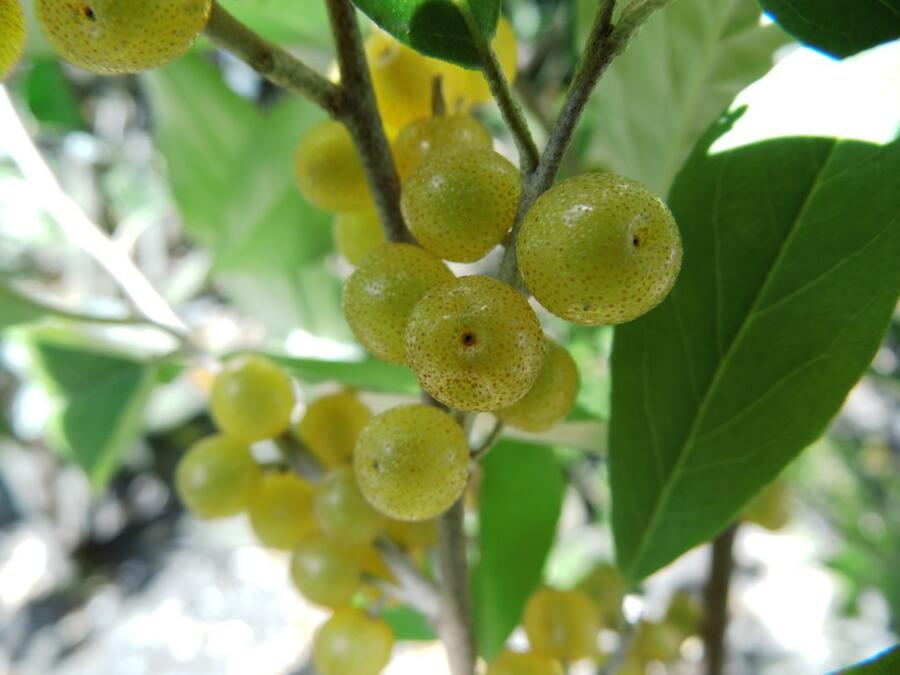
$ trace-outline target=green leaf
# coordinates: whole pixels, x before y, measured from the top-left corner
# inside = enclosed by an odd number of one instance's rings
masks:
[[[270,41],[281,44],[295,44],[302,45],[307,49],[311,46],[328,47],[331,43],[331,36],[324,2],[306,2],[300,8],[295,0],[234,0],[223,3],[234,16]]]
[[[805,43],[840,58],[848,57],[877,45],[900,37],[900,0],[844,0],[760,0],[762,6],[784,29]]]
[[[408,368],[390,364],[369,357],[361,361],[330,361],[296,358],[274,355],[269,356],[302,381],[311,384],[323,382],[336,381],[348,387],[372,391],[416,394],[419,390],[418,383]]]
[[[480,500],[480,528],[478,537],[480,559],[473,573],[474,619],[479,652],[489,661],[499,653],[513,629],[518,625],[527,599],[540,583],[545,562],[552,543],[561,509],[565,480],[561,468],[550,447],[502,440],[484,460]]]
[[[700,136],[741,90],[765,74],[772,67],[774,51],[789,39],[776,25],[760,26],[761,12],[755,0],[679,0],[653,16],[625,52],[613,62],[592,98],[589,110],[579,132],[579,145],[583,150],[581,163],[604,168],[643,182],[658,195],[666,195],[676,174]],[[581,0],[596,8],[596,0]]]
[[[34,301],[8,286],[0,283],[0,330],[12,326],[29,323],[41,319],[49,313],[49,309]]]
[[[900,170],[900,142],[885,146],[820,138],[792,138],[764,142],[713,155],[706,151],[732,120],[713,128],[676,180],[670,201],[684,241],[684,265],[675,288],[666,301],[648,315],[616,329],[612,361],[613,384],[610,453],[613,524],[619,564],[633,582],[643,578],[723,529],[752,497],[821,434],[875,354],[888,325],[900,291],[900,195],[895,178]]]
[[[875,656],[870,659],[848,668],[837,671],[832,675],[896,675],[900,670],[900,645],[897,645]]]
[[[31,60],[24,87],[30,111],[40,123],[67,130],[81,130],[85,127],[81,112],[79,101],[65,76],[58,60],[54,58],[40,58]]]
[[[470,68],[480,68],[481,60],[466,22],[456,4],[467,2],[478,27],[487,43],[493,37],[499,17],[501,0],[354,0],[354,4],[382,28],[400,41],[427,55]]]
[[[145,404],[156,382],[156,374],[153,368],[126,355],[102,350],[95,345],[82,344],[67,335],[49,331],[34,333],[30,345],[41,380],[50,394],[57,400],[58,406],[49,438],[58,451],[82,467],[95,484],[103,484],[116,469],[123,453],[139,434]]]
[[[397,641],[433,641],[437,639],[437,635],[425,616],[419,612],[407,606],[382,609],[381,617],[391,628]]]

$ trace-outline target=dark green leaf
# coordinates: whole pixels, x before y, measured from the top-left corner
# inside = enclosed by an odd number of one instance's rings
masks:
[[[561,508],[565,482],[562,470],[550,447],[503,440],[484,460],[480,501],[479,562],[473,573],[473,591],[476,634],[480,653],[489,661],[498,654],[512,630],[518,625],[527,599],[540,583],[546,558],[553,540]]]
[[[619,563],[628,577],[638,581],[724,528],[747,502],[807,445],[820,435],[874,355],[888,325],[900,288],[900,189],[900,142],[882,147],[857,142],[809,138],[778,139],[713,155],[706,151],[730,120],[710,132],[676,180],[670,202],[684,240],[684,266],[673,293],[660,307],[635,322],[616,328],[612,361],[613,387],[610,451],[613,522]]]
[[[900,645],[898,645],[854,666],[836,672],[832,675],[895,675],[900,672]]]
[[[312,384],[321,382],[336,381],[346,386],[365,390],[398,393],[415,393],[419,391],[416,379],[407,368],[383,362],[370,357],[362,361],[351,362],[343,361],[328,361],[294,358],[272,355],[271,357],[279,363],[287,370],[304,382]]]
[[[62,128],[66,130],[79,130],[84,128],[79,101],[65,77],[59,62],[54,57],[31,60],[24,86],[30,111],[40,123]]]
[[[844,58],[880,44],[900,37],[900,0],[760,0],[763,7],[784,29],[802,41],[837,57]]]
[[[407,606],[388,608],[381,612],[381,618],[385,620],[391,628],[397,641],[432,641],[437,639],[436,633],[429,623],[426,617],[419,612]]]
[[[354,0],[354,4],[371,18],[379,26],[402,42],[427,55],[471,68],[479,68],[481,61],[465,20],[457,6],[458,2],[467,2],[485,40],[489,42],[493,36],[499,16],[501,0]]]

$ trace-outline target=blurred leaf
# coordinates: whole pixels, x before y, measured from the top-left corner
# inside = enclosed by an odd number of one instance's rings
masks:
[[[877,45],[900,37],[900,0],[852,0],[852,10],[846,0],[760,0],[761,5],[784,29],[802,41],[839,58],[848,57]]]
[[[674,290],[665,302],[645,317],[616,329],[612,362],[613,384],[610,453],[613,523],[619,565],[631,580],[640,580],[723,529],[756,492],[771,481],[791,459],[821,434],[875,354],[891,318],[900,290],[900,195],[895,177],[900,173],[900,142],[882,147],[859,142],[808,138],[780,139],[710,155],[707,149],[734,119],[713,127],[677,179],[670,200],[684,239],[684,265]]]
[[[49,314],[49,309],[34,301],[8,286],[0,283],[0,329],[16,325],[28,323],[39,319]]]
[[[419,390],[417,382],[410,370],[404,367],[386,363],[369,357],[362,361],[328,361],[296,358],[274,355],[269,355],[300,380],[312,384],[323,382],[335,381],[349,387],[371,391],[416,394]]]
[[[332,43],[325,3],[320,1],[306,2],[300,5],[294,0],[228,0],[222,3],[234,16],[271,41],[280,43],[327,47]]]
[[[479,509],[480,527],[478,538],[480,559],[473,573],[474,617],[479,653],[489,661],[499,653],[513,629],[518,625],[527,599],[540,583],[545,562],[555,534],[556,526],[561,510],[565,484],[563,473],[550,447],[507,441],[501,441],[484,460]]]
[[[437,640],[437,635],[425,616],[419,612],[407,606],[391,607],[382,610],[381,617],[391,628],[397,641],[432,641]]]
[[[354,4],[382,28],[402,42],[427,55],[471,68],[480,68],[481,61],[466,23],[456,4],[459,0],[353,0]],[[466,0],[478,26],[488,43],[494,35],[500,12],[501,0]]]
[[[65,130],[77,130],[85,128],[79,102],[69,83],[64,76],[58,60],[42,58],[31,61],[24,84],[25,93],[30,111],[40,123],[60,127]]]
[[[897,645],[861,663],[851,667],[837,671],[832,675],[897,675],[900,671],[900,645]]]
[[[104,483],[116,469],[123,453],[139,434],[144,407],[156,381],[155,369],[126,355],[102,350],[95,345],[82,344],[74,338],[63,333],[44,331],[33,334],[30,345],[40,378],[59,406],[50,438],[54,446],[63,454],[82,467],[96,485]]]
[[[579,133],[579,146],[585,148],[581,163],[606,169],[641,181],[657,194],[667,196],[673,179],[699,137],[741,90],[765,74],[772,67],[774,51],[789,39],[776,25],[760,26],[761,13],[756,0],[679,0],[653,16],[628,48],[610,67],[592,98]],[[580,0],[593,8],[597,0]]]

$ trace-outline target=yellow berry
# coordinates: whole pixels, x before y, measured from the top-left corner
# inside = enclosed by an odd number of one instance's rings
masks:
[[[704,616],[704,609],[698,600],[684,591],[678,591],[672,597],[664,619],[665,623],[674,630],[680,633],[683,639],[700,632]]]
[[[615,566],[607,563],[603,563],[595,566],[588,576],[579,585],[579,589],[586,593],[598,608],[601,624],[613,628],[617,627],[621,620],[622,605],[626,588],[624,578]]]
[[[533,650],[564,660],[575,660],[591,656],[597,651],[596,643],[600,627],[596,608],[588,596],[580,590],[560,591],[543,587],[531,596],[526,606],[523,619],[523,624]]]
[[[417,302],[431,289],[454,278],[453,274],[442,261],[417,246],[408,244],[388,243],[369,254],[349,278],[344,289],[343,307],[348,324],[356,337],[367,350],[382,360],[400,364],[406,362],[405,331],[409,316]]]
[[[26,34],[26,27],[24,15],[18,0],[0,0],[0,81],[6,78],[13,66],[18,60],[24,47]]]
[[[359,265],[365,256],[385,242],[385,236],[377,213],[373,208],[369,210],[341,213],[336,216],[334,222],[334,234],[337,250],[345,259],[353,265]]]
[[[211,0],[155,0],[151,2],[124,2],[120,0],[91,0],[83,2],[64,2],[60,0],[36,0],[37,16],[52,47],[68,61],[87,70],[103,74],[132,73],[160,66],[173,60],[185,53],[193,44],[206,25],[211,11]]]
[[[297,428],[297,435],[326,467],[335,467],[348,462],[352,456],[354,446],[360,433],[372,417],[369,410],[350,390],[338,393],[322,397],[309,405]]]
[[[347,212],[360,211],[372,208],[372,201],[363,167],[350,135],[343,125],[335,121],[326,121],[313,128],[301,141],[295,153],[294,164],[295,175],[300,191],[309,202],[321,209],[336,212]]]
[[[265,357],[249,355],[230,360],[215,378],[210,395],[210,411],[217,425],[226,434],[251,442],[276,437],[288,428],[294,401],[294,396],[290,380],[280,367]]]
[[[784,481],[776,481],[757,494],[747,506],[742,516],[744,520],[751,522],[771,531],[777,531],[785,527],[790,521],[791,514],[789,494]]]
[[[571,322],[586,325],[617,324],[632,320],[651,310],[664,299],[674,284],[681,264],[682,248],[677,225],[665,204],[637,182],[607,173],[591,173],[568,179],[542,195],[526,214],[518,241],[518,262],[526,284],[537,300],[552,313]]]
[[[297,588],[304,597],[315,604],[330,607],[338,607],[347,604],[360,586],[361,576],[360,564],[353,550],[331,540],[320,534],[314,534],[306,539],[293,553],[290,563],[291,578]]]
[[[412,522],[408,521],[388,520],[386,527],[387,532],[391,539],[404,548],[411,549],[429,547],[437,544],[437,521],[432,519]]]
[[[291,473],[274,473],[264,476],[261,492],[249,509],[249,518],[255,534],[262,544],[268,547],[285,550],[291,550],[297,547],[311,534],[316,531],[316,524],[313,514],[313,489],[308,483]]]
[[[389,626],[383,620],[371,618],[363,611],[355,608],[342,608],[335,611],[329,620],[320,628],[315,637],[313,648],[313,661],[318,675],[378,675],[389,662],[394,642],[394,636]]]
[[[435,407],[415,404],[394,408],[375,417],[361,434],[355,450],[354,463],[358,483],[363,495],[375,508],[388,517],[400,520],[424,520],[436,517],[448,509],[461,495],[466,484],[468,473],[469,451],[463,430],[451,416]]]
[[[402,190],[401,207],[409,228],[422,247],[441,258],[459,262],[473,262],[483,257],[501,241],[514,222],[520,194],[520,178],[518,170],[500,154],[488,149],[459,148],[452,151],[435,153],[413,171]]]
[[[567,350],[552,340],[545,339],[546,350],[542,367],[535,383],[525,396],[511,406],[498,411],[497,416],[506,424],[530,432],[539,432],[548,430],[567,416],[573,405],[578,391],[579,379],[578,371],[573,359]]]
[[[563,675],[563,670],[559,661],[550,656],[534,652],[526,652],[522,653],[509,651],[504,651],[492,662],[488,668],[486,675]]]
[[[481,70],[469,70],[447,64],[443,76],[443,89],[449,110],[465,109],[473,105],[489,102],[493,99],[490,89]],[[517,72],[517,50],[516,37],[510,22],[501,15],[492,45],[506,79],[511,83],[515,80]]]
[[[177,492],[189,510],[200,518],[216,518],[234,515],[248,508],[256,497],[260,489],[261,473],[247,445],[235,439],[220,435],[216,435],[197,442],[188,450],[178,463],[175,480]]]
[[[454,149],[465,148],[491,150],[492,140],[486,129],[473,117],[467,114],[432,117],[417,120],[404,127],[393,144],[393,153],[401,181],[405,181],[410,175],[426,158],[440,154],[444,154]]]
[[[664,663],[672,661],[678,657],[681,645],[684,640],[684,636],[680,630],[666,623],[655,623],[642,620],[636,628],[632,649],[635,655],[645,662],[654,661],[659,661]]]
[[[371,542],[382,530],[384,523],[383,517],[371,507],[361,494],[352,467],[347,466],[337,468],[325,475],[315,489],[314,506],[315,517],[322,532],[333,539],[347,545],[365,544]]]
[[[507,407],[522,398],[535,383],[544,359],[544,340],[538,319],[526,300],[509,286],[489,277],[471,276],[454,280],[430,290],[414,308],[407,327],[406,338],[408,362],[423,388],[437,400],[453,408],[470,411],[492,411]]]

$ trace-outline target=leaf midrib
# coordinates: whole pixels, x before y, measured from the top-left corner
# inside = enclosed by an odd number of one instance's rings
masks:
[[[762,282],[750,307],[723,357],[719,362],[713,375],[697,407],[697,412],[692,421],[668,481],[664,483],[661,494],[651,515],[647,527],[643,528],[635,554],[625,573],[626,578],[635,581],[634,573],[642,561],[652,537],[658,527],[660,518],[686,462],[686,457],[690,454],[687,450],[693,442],[696,433],[723,375],[727,371],[734,354],[743,337],[783,258],[805,217],[814,197],[822,183],[822,177],[831,163],[840,141],[835,140],[812,185],[773,263]]]

